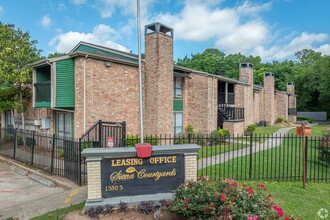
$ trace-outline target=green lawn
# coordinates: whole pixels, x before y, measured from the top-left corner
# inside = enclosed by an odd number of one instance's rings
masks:
[[[56,210],[52,211],[40,216],[32,218],[31,220],[50,220],[57,219],[55,220],[61,219],[67,214],[74,211],[81,210],[83,209],[85,202],[81,202],[83,203],[76,204],[69,207]]]
[[[290,134],[283,142],[281,146],[266,150],[261,151],[253,154],[233,159],[220,164],[215,165],[202,169],[198,170],[198,174],[202,176],[206,175],[213,179],[217,179],[227,177],[227,178],[242,179],[248,180],[250,177],[254,180],[262,179],[269,180],[298,180],[302,178],[302,151],[301,138],[297,138]],[[319,144],[318,137],[312,137],[307,143],[307,178],[310,180],[314,180],[325,179],[330,180],[330,167],[325,165],[327,164],[319,160]],[[312,133],[317,133],[325,127],[323,126],[312,127]],[[262,148],[267,149],[266,143]],[[246,152],[250,150],[250,148],[246,148]]]
[[[311,126],[312,132],[312,136],[315,137],[322,137],[322,131],[330,128],[330,123],[321,123],[321,124],[313,126]],[[289,134],[295,134],[297,130],[293,129],[289,131]]]
[[[275,125],[274,126],[260,127],[258,126],[254,132],[253,135],[252,142],[258,143],[262,143],[266,140],[268,136],[270,136],[279,129],[282,128],[283,128],[283,126]],[[236,139],[240,141],[243,142],[250,142],[250,140],[249,136],[247,137],[241,137]]]
[[[213,146],[202,146],[198,153],[197,158],[198,159],[209,157],[224,153],[237,150],[239,149],[243,149],[249,146],[249,145],[242,143],[221,143],[221,144]]]
[[[278,129],[283,128],[283,126],[275,125],[273,126],[262,127],[258,126],[255,131],[254,134],[259,135],[270,135],[277,131]]]
[[[289,216],[300,217],[305,220],[322,219],[317,216],[318,209],[325,208],[330,211],[330,183],[312,183],[308,184],[306,190],[302,188],[302,182],[265,182],[247,181],[248,185],[254,186],[258,183],[263,183],[266,185],[268,193],[272,194],[272,197],[275,203],[283,209],[286,216]]]

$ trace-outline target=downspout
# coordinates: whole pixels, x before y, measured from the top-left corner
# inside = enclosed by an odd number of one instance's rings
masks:
[[[86,113],[87,115],[86,108],[86,61],[88,57],[87,53],[84,59],[84,80],[83,78],[84,82],[84,92],[83,90],[84,98],[84,125],[83,129],[85,133],[86,125],[86,117],[87,119]]]

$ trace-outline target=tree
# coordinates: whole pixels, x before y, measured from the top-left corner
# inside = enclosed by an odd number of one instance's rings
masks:
[[[23,32],[20,28],[16,28],[14,24],[5,24],[0,21],[0,83],[3,91],[6,91],[7,99],[4,100],[5,96],[0,99],[0,110],[8,110],[9,106],[12,113],[14,109],[21,113],[23,130],[25,126],[24,110],[26,109],[27,100],[30,96],[32,77],[32,70],[27,65],[40,59],[40,51],[36,47],[37,41],[31,40],[28,32]]]
[[[66,53],[62,53],[57,52],[49,54],[47,58],[52,58],[66,55]]]
[[[217,49],[212,48],[208,48],[210,49],[206,49],[203,53],[192,54],[190,59],[186,56],[182,59],[178,59],[176,63],[179,65],[197,70],[203,71],[209,73],[217,75],[223,75],[224,73],[222,68],[225,54]]]
[[[301,111],[327,111],[330,116],[330,56],[326,56],[313,50],[306,49],[296,52],[297,61],[288,60],[263,63],[259,56],[246,56],[240,53],[226,55],[217,49],[211,49],[207,49],[202,53],[192,54],[190,58],[186,56],[182,59],[178,59],[177,64],[180,65],[198,70],[204,71],[212,74],[221,75],[231,78],[238,79],[239,77],[239,64],[243,62],[251,62],[254,66],[254,84],[263,84],[264,74],[267,72],[273,72],[275,75],[275,88],[279,90],[285,91],[287,86],[287,82],[295,82],[295,88],[297,96],[297,108]]]

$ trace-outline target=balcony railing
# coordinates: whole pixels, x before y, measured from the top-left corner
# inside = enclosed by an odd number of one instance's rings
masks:
[[[297,114],[297,109],[295,108],[288,108],[288,115],[291,115],[296,116]]]
[[[36,83],[34,84],[35,88],[35,101],[38,102],[50,102],[51,100],[51,81],[43,81],[45,82]]]
[[[227,93],[227,102],[225,102],[226,98],[226,93],[219,93],[219,103],[235,104],[235,94],[233,93]]]
[[[228,104],[220,104],[218,108],[218,113],[226,120],[240,120],[244,119],[244,108],[237,108],[228,106]]]

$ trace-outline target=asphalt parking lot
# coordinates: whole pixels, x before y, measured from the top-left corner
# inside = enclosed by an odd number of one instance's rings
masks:
[[[69,206],[73,204],[81,202],[86,199],[86,187],[82,187],[72,184],[73,187],[49,187],[41,184],[31,179],[30,176],[21,175],[14,171],[12,164],[7,164],[6,162],[0,161],[0,219],[6,219],[10,217],[21,219],[30,219],[31,217],[38,216],[47,212],[55,209]]]

